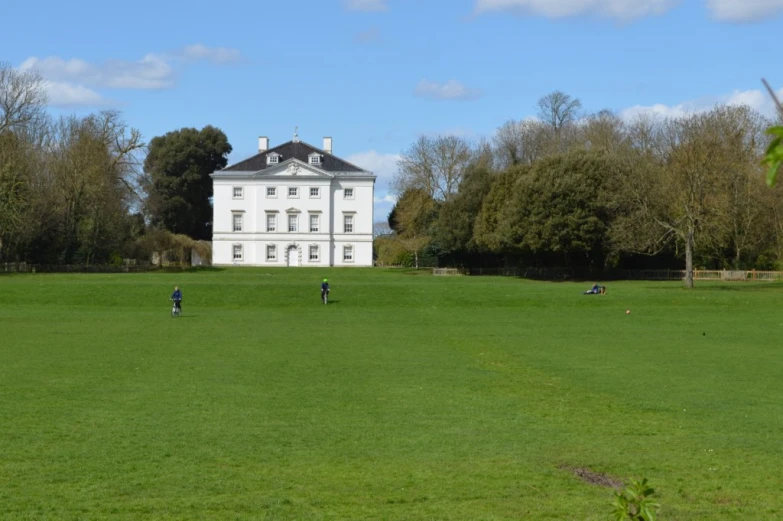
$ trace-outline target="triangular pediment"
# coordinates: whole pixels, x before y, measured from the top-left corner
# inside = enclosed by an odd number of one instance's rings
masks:
[[[294,159],[290,159],[279,164],[257,172],[252,176],[255,178],[289,178],[293,179],[298,178],[333,178],[334,176],[318,168],[301,161]]]

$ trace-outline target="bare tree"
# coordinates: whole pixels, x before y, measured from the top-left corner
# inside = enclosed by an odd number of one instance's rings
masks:
[[[474,157],[471,145],[465,139],[455,136],[445,136],[433,137],[421,136],[408,150],[404,151],[398,163],[398,169],[392,184],[392,188],[397,194],[401,194],[408,189],[420,189],[424,191],[436,200],[449,200],[456,192],[466,169]]]
[[[654,254],[671,244],[684,247],[686,269],[685,286],[693,288],[694,256],[697,250],[711,250],[719,243],[723,224],[731,208],[726,171],[736,167],[741,161],[734,156],[736,151],[725,134],[726,128],[721,121],[727,109],[718,107],[708,113],[692,115],[662,123],[657,134],[662,156],[636,153],[637,164],[634,173],[625,181],[623,198],[628,205],[614,224],[611,237],[623,250]]]
[[[541,120],[552,128],[557,133],[567,126],[576,122],[579,117],[582,106],[581,102],[578,98],[574,98],[569,95],[557,90],[539,99],[537,105],[539,110],[538,115]]]
[[[615,153],[622,147],[628,144],[628,139],[625,127],[623,121],[613,113],[607,110],[602,110],[596,114],[589,116],[582,131],[582,137],[587,148]]]
[[[20,71],[13,68],[6,62],[0,62],[0,135],[7,130],[15,130],[29,125],[45,115],[45,107],[48,100],[45,90],[43,77],[37,71]]]
[[[378,221],[373,224],[373,238],[376,238],[391,235],[393,231],[389,225],[387,221]]]
[[[544,122],[528,119],[518,121],[510,120],[497,130],[493,140],[500,168],[505,168],[519,164],[531,164],[546,155],[548,151],[547,147],[551,144],[551,130]]]

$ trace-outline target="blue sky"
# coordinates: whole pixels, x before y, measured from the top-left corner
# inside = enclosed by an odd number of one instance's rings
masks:
[[[716,102],[745,102],[770,115],[773,108],[759,80],[764,76],[777,90],[783,87],[778,50],[783,21],[783,0],[318,0],[191,2],[179,5],[173,2],[138,0],[131,4],[89,0],[72,3],[39,0],[31,17],[29,3],[13,0],[2,12],[7,23],[0,35],[0,60],[21,68],[37,68],[48,81],[52,112],[83,114],[104,108],[120,109],[129,125],[141,130],[146,139],[183,127],[217,126],[226,133],[234,149],[229,161],[235,162],[255,153],[258,135],[268,135],[271,147],[291,139],[296,125],[303,140],[320,147],[323,135],[333,136],[335,153],[377,173],[376,221],[385,217],[392,205],[386,191],[400,153],[422,134],[458,134],[472,139],[489,138],[503,122],[533,115],[538,98],[557,89],[579,98],[587,111],[610,109],[626,117],[644,111],[668,115],[707,108]]]

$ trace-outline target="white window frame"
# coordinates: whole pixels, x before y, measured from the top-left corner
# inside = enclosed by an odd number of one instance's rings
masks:
[[[308,261],[311,262],[318,262],[320,259],[320,250],[318,245],[310,245],[308,249]]]
[[[287,224],[289,233],[298,233],[299,228],[298,223],[298,214],[288,214]]]
[[[277,232],[277,213],[267,212],[266,215],[266,223],[265,228],[267,233],[273,233]],[[270,227],[270,222],[272,223]],[[270,220],[271,217],[271,221]]]
[[[233,199],[238,200],[239,200],[243,199],[243,195],[244,193],[243,187],[236,187],[236,186],[232,188]]]
[[[238,262],[244,260],[243,249],[243,244],[232,244],[232,262]]]
[[[355,223],[354,214],[345,214],[343,221],[343,233],[354,233],[355,226],[354,228]]]
[[[277,198],[277,187],[267,187],[266,190],[266,197],[269,198]]]
[[[354,256],[355,252],[353,245],[343,245],[343,262],[349,263],[353,263],[354,262],[355,254]],[[348,252],[350,252],[350,258],[346,257]]]
[[[239,233],[243,232],[244,224],[243,214],[240,212],[232,212],[232,232]]]
[[[287,191],[289,199],[294,198],[299,198],[299,188],[297,187],[288,187],[288,191]],[[292,191],[294,191],[294,193],[292,196]]]
[[[310,187],[310,197],[311,199],[320,198],[320,187]]]
[[[320,215],[316,213],[317,214],[310,214],[309,219],[309,233],[320,233]],[[315,222],[315,226],[313,226],[314,220]]]
[[[312,165],[320,165],[321,163],[321,156],[316,154],[314,154],[309,156],[309,164]]]
[[[344,199],[354,199],[354,188],[344,188]]]
[[[267,246],[266,244],[266,261],[268,262],[272,262],[277,260],[277,249],[276,245],[272,244],[268,244]]]
[[[267,155],[267,164],[269,165],[274,164],[278,164],[279,162],[279,155],[275,153],[273,153]]]

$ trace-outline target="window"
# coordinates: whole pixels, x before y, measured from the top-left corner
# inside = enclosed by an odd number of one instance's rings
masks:
[[[353,260],[353,246],[344,246],[343,249],[343,261],[346,262],[352,262]]]
[[[275,214],[270,213],[266,215],[266,231],[269,232],[275,232],[276,230],[276,214]]]
[[[316,198],[320,197],[320,189],[317,187],[314,187],[310,188],[310,197],[312,198]]]
[[[297,232],[298,230],[298,216],[296,215],[289,215],[288,218],[288,231],[291,232]]]
[[[279,160],[279,155],[275,153],[273,153],[267,156],[267,160],[268,164],[278,164]]]
[[[321,157],[318,155],[312,155],[308,158],[310,159],[310,164],[313,165],[320,165],[321,163]]]
[[[352,233],[353,231],[353,215],[345,215],[344,218],[344,233]]]
[[[243,259],[243,248],[241,244],[237,244],[233,245],[233,260],[235,261],[239,261]]]
[[[267,261],[272,261],[276,260],[277,256],[276,255],[276,245],[267,245],[266,248],[266,257]]]
[[[233,187],[233,198],[236,199],[242,199],[243,197],[243,188],[241,187]]]
[[[353,199],[354,195],[354,189],[352,188],[345,188],[344,191],[344,198],[347,199]]]
[[[277,196],[276,187],[267,187],[267,197],[272,198],[278,197]]]
[[[310,215],[310,232],[315,233],[319,232],[319,216],[317,215]]]
[[[298,197],[298,188],[294,187],[289,187],[288,190],[288,197],[290,198],[294,198]]]
[[[309,260],[312,261],[318,261],[319,259],[319,249],[317,245],[313,245],[309,246]]]
[[[243,218],[242,214],[238,213],[234,213],[233,216],[233,231],[236,232],[241,232],[243,227]]]

